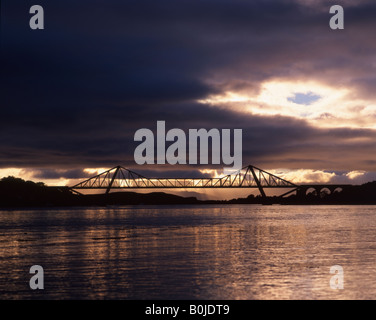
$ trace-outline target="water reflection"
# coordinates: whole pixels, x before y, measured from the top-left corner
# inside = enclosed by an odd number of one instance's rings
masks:
[[[346,207],[272,206],[246,206],[207,206],[84,208],[48,210],[0,211],[0,261],[2,266],[0,277],[0,294],[2,299],[32,298],[37,299],[241,299],[373,299],[376,292],[376,277],[374,270],[376,259],[376,232],[375,206]],[[28,284],[30,278],[29,267],[35,264],[42,265],[45,271],[45,291],[31,291]],[[328,271],[332,265],[342,265],[345,273],[345,290],[332,290],[329,285],[331,275]]]

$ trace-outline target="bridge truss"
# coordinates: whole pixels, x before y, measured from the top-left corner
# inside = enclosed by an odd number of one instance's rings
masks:
[[[270,173],[251,165],[243,168],[236,173],[218,178],[148,178],[132,171],[121,166],[117,166],[79,183],[70,188],[77,193],[77,190],[105,189],[108,194],[111,190],[122,189],[155,189],[162,188],[166,189],[177,188],[181,189],[198,188],[258,188],[262,197],[266,196],[264,188],[294,188],[285,194],[288,194],[298,189],[299,186]]]

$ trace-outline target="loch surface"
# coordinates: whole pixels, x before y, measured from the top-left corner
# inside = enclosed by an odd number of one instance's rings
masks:
[[[231,299],[375,299],[376,292],[376,206],[315,206],[197,205],[193,206],[137,206],[11,210],[0,210],[0,299]],[[29,281],[32,276],[29,272],[32,265],[41,265],[44,271],[44,290],[30,290]],[[330,285],[331,276],[330,268],[336,264],[343,268],[343,289],[333,289]]]

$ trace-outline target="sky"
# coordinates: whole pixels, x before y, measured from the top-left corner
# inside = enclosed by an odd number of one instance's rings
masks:
[[[296,183],[345,183],[358,184],[376,180],[376,2],[372,0],[345,1],[263,0],[157,0],[25,1],[3,0],[1,4],[1,58],[0,177],[12,175],[53,185],[70,185],[116,165],[121,165],[148,176],[206,177],[215,174],[224,165],[136,165],[133,152],[139,143],[133,140],[134,134],[140,128],[155,130],[157,121],[165,121],[167,129],[239,129],[243,130],[243,165],[252,164]],[[329,28],[330,5],[343,5],[345,13],[345,30],[333,30]],[[45,30],[30,30],[30,7],[37,3],[44,8]]]

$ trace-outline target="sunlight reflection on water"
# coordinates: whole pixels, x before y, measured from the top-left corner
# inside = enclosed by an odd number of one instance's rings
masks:
[[[0,298],[5,299],[240,299],[374,299],[376,292],[376,206],[285,206],[228,205],[224,206],[197,206],[82,208],[0,211],[0,257],[1,261],[0,282]],[[42,265],[45,275],[45,289],[33,291],[29,287],[29,268],[34,264]],[[329,271],[332,265],[341,265],[344,269],[344,290],[334,290],[329,287],[331,275]]]

